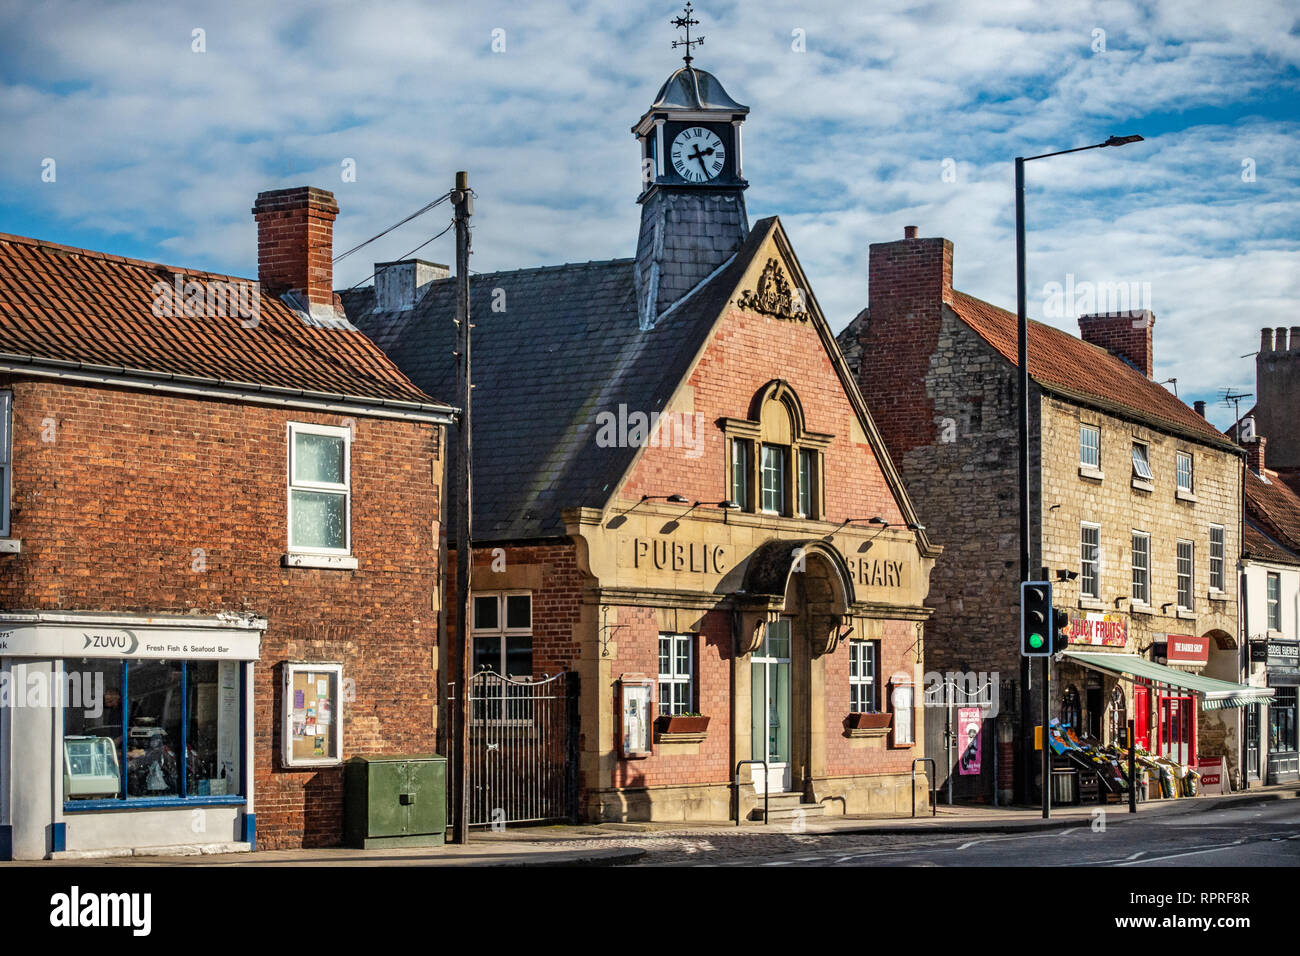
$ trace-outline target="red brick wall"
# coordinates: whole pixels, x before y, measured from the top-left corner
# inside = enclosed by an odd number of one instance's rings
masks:
[[[785,379],[799,397],[808,431],[834,434],[835,438],[824,456],[825,519],[831,520],[878,515],[895,524],[903,520],[869,445],[854,442],[850,434],[855,414],[818,334],[810,322],[789,322],[733,309],[727,314],[688,382],[694,392],[694,410],[705,422],[702,455],[691,459],[683,447],[645,447],[620,495],[635,502],[642,494],[661,495],[680,493],[693,500],[716,502],[727,497],[725,436],[715,423],[719,417],[749,418],[753,396],[773,378]]]
[[[357,696],[344,704],[344,754],[426,752],[434,749],[437,535],[441,475],[440,430],[432,425],[356,417],[352,457],[352,536],[358,571],[281,568],[287,537],[287,421],[348,425],[344,416],[37,380],[13,380],[13,536],[22,540],[22,554],[0,556],[0,599],[7,608],[168,613],[252,612],[269,618],[254,679],[255,724],[252,756],[260,846],[270,848],[337,844],[342,837],[341,767],[288,772],[280,767],[280,685],[284,660],[341,661]],[[206,570],[194,571],[195,548],[203,548]]]
[[[711,611],[706,613],[696,641],[694,661],[697,699],[690,707],[710,718],[707,735],[696,754],[667,754],[657,751],[651,757],[617,761],[612,784],[617,787],[633,787],[703,783],[726,783],[730,778],[731,709],[730,675],[733,643],[730,612]],[[618,622],[629,626],[618,632],[619,650],[618,672],[641,673],[655,679],[658,673],[658,626],[655,608],[621,608]],[[609,705],[616,729],[619,719],[617,697],[613,697]],[[657,684],[654,691],[656,715],[658,702]]]
[[[919,712],[924,688],[918,685],[913,694],[918,712],[914,714],[914,731],[917,741],[913,747],[892,748],[892,731],[879,747],[853,749],[845,733],[844,720],[850,710],[848,648],[842,643],[826,660],[825,683],[825,701],[826,766],[828,775],[840,775],[907,772],[914,757],[922,755]],[[881,650],[880,678],[882,685],[878,695],[878,706],[881,711],[892,711],[889,699],[889,681],[894,674],[902,674],[914,680],[916,630],[913,621],[886,621],[880,642]]]
[[[871,244],[869,262],[869,315],[865,333],[858,336],[864,347],[859,372],[860,385],[895,464],[901,464],[904,455],[915,447],[934,443],[935,417],[933,401],[925,394],[924,381],[939,334],[943,303],[952,303],[953,245],[940,237]]]

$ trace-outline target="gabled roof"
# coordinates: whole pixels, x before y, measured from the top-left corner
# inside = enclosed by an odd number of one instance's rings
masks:
[[[1264,532],[1253,521],[1246,519],[1244,541],[1242,552],[1242,559],[1285,564],[1300,565],[1300,555],[1291,552]]]
[[[1244,488],[1248,530],[1252,524],[1272,541],[1258,542],[1261,549],[1275,549],[1279,546],[1290,553],[1288,561],[1300,561],[1300,497],[1274,474],[1266,470],[1263,477],[1247,468]],[[1252,541],[1248,532],[1246,544],[1250,545]]]
[[[1192,440],[1233,451],[1241,451],[1217,429],[1169,391],[1108,351],[1046,324],[1030,320],[1029,351],[1029,374],[1040,386],[1063,397],[1141,421]],[[1011,363],[1018,368],[1018,324],[1016,315],[954,289],[952,312]]]
[[[805,290],[809,287],[775,216],[756,222],[735,256],[658,317],[652,329],[639,328],[633,277],[634,259],[620,259],[475,275],[471,279],[472,358],[473,362],[474,538],[481,542],[541,539],[565,535],[562,508],[605,508],[643,451],[640,447],[598,447],[598,413],[624,406],[635,411],[663,410],[687,378],[729,302],[769,237],[773,237],[792,271],[792,283]],[[373,286],[342,295],[349,319],[366,332],[425,389],[449,395],[455,379],[455,280],[434,280],[412,311],[376,313]],[[848,367],[844,363],[812,293],[806,302],[893,493],[910,522],[917,519]],[[454,501],[449,498],[447,523],[454,528]],[[933,550],[922,530],[918,535],[923,551]]]
[[[256,301],[256,318],[243,319],[232,303],[212,310],[212,314],[185,316],[183,308],[156,308],[158,282],[174,291],[177,281],[250,287],[253,280],[169,266],[0,233],[0,368],[46,374],[77,373],[146,386],[173,383],[207,385],[244,394],[270,392],[305,399],[391,407],[443,417],[450,411],[420,390],[360,330],[311,326],[278,298],[263,293]],[[251,287],[245,303],[254,303]]]
[[[756,228],[731,263],[664,314],[653,329],[642,331],[638,324],[632,258],[472,275],[471,285],[474,472],[474,537],[478,540],[523,540],[564,535],[562,507],[603,507],[640,449],[596,446],[597,414],[623,405],[644,411],[663,409],[685,373],[701,340],[721,312],[762,232]],[[343,295],[347,316],[426,390],[450,395],[455,389],[455,278],[433,281],[414,310],[376,314],[373,286]],[[453,474],[454,440],[449,436],[448,474]],[[448,526],[454,528],[454,501],[448,498]]]

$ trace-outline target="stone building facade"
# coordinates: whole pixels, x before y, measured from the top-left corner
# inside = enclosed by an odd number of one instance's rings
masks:
[[[1240,548],[1241,454],[1209,424],[1151,379],[1153,316],[1136,314],[1080,317],[1082,341],[1041,323],[1030,323],[1030,573],[1051,575],[1056,606],[1069,612],[1076,641],[1152,657],[1170,634],[1208,635],[1216,650],[1236,658],[1236,563]],[[1023,696],[1019,647],[1019,562],[1016,316],[953,289],[953,244],[942,238],[919,238],[910,226],[903,240],[870,246],[870,305],[838,336],[893,458],[932,533],[946,545],[932,575],[931,601],[937,609],[928,631],[926,665],[934,672],[994,675],[1001,689],[998,796],[1010,799]],[[1051,717],[1066,716],[1104,741],[1137,709],[1129,684],[1057,660]],[[1134,532],[1149,536],[1145,606],[1133,603]],[[1186,610],[1177,609],[1179,541],[1192,572]],[[993,780],[986,775],[977,782],[957,778],[955,791],[980,800],[992,797]],[[1207,724],[1201,731],[1208,747],[1230,750],[1228,733]],[[1190,456],[1192,491],[1177,491],[1178,456]],[[930,735],[931,755],[952,767],[953,754],[939,734]],[[1142,445],[1153,481],[1136,477],[1133,445]],[[1212,532],[1218,590],[1209,588]],[[1160,715],[1147,705],[1146,720],[1153,727]]]

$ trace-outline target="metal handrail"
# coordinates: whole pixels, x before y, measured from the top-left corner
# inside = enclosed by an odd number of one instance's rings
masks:
[[[930,800],[932,808],[932,816],[937,815],[937,764],[934,758],[928,757],[919,757],[912,760],[911,775],[912,817],[915,817],[915,771],[917,762],[929,762],[933,768],[933,779],[929,779],[930,785]]]
[[[764,825],[769,824],[769,799],[768,762],[764,760],[743,760],[738,762],[735,769],[736,801],[736,824],[739,828],[741,823],[740,792],[740,780],[739,773],[742,766],[748,765],[761,764],[764,770]]]

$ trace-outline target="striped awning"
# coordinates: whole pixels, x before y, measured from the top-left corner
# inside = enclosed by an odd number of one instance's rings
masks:
[[[1206,710],[1226,709],[1270,702],[1274,690],[1224,681],[1195,674],[1152,662],[1136,655],[1066,649],[1061,656],[1089,668],[1131,679],[1138,678],[1190,691],[1200,698],[1200,706]]]

